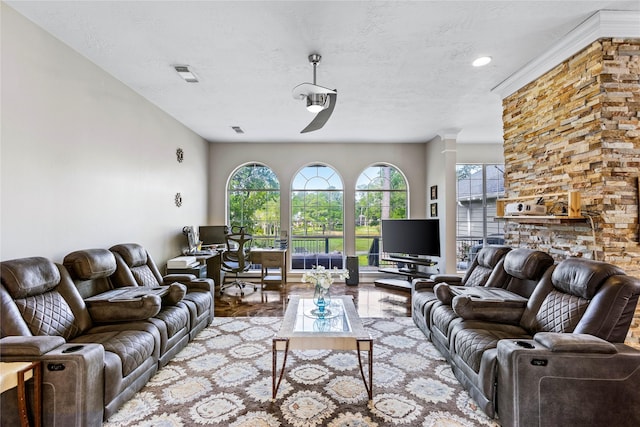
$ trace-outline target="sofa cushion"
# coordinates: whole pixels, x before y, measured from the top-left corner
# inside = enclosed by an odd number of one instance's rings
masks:
[[[181,306],[164,306],[155,317],[163,321],[166,327],[168,338],[171,338],[182,331],[189,326],[189,311]]]
[[[510,248],[503,246],[487,246],[478,252],[477,259],[476,257],[477,262],[480,266],[492,269],[497,265],[500,260],[504,257],[506,253],[510,252]]]
[[[481,266],[483,265],[477,265],[470,274],[466,277],[465,286],[483,286],[487,281],[493,270],[491,267]]]
[[[118,253],[129,267],[136,267],[141,266],[147,264],[147,260],[148,256],[147,251],[141,245],[133,243],[123,244],[116,245],[110,248],[111,251]]]
[[[154,337],[149,333],[137,330],[122,330],[120,331],[110,331],[94,333],[79,336],[73,343],[97,343],[103,345],[105,351],[111,352],[117,355],[121,362],[122,366],[122,377],[126,377],[142,364],[146,360],[153,357],[155,345]]]
[[[504,259],[504,269],[509,275],[523,280],[529,280],[531,279],[538,280],[542,275],[546,269],[553,265],[553,258],[549,255],[543,252],[526,248],[518,248],[507,253]]]
[[[61,279],[59,270],[53,262],[43,257],[33,257],[4,261],[1,264],[1,268],[0,275],[2,283],[13,299],[18,299],[41,294],[55,288],[59,283]]]
[[[110,250],[102,249],[87,249],[89,250],[76,251],[69,254],[64,258],[64,265],[75,279],[84,280],[90,280],[109,276],[115,272],[116,266],[115,258]]]
[[[75,323],[75,318],[72,311],[67,302],[57,291],[52,291],[24,298],[16,299],[15,303],[33,335],[60,336],[66,340],[70,340],[77,335],[79,331]]]
[[[585,299],[592,299],[598,289],[608,277],[615,275],[621,275],[625,274],[623,270],[618,267],[607,263],[579,258],[569,258],[562,261],[554,271],[552,277],[552,282],[554,287],[565,293],[578,296]]]
[[[522,328],[515,326],[477,322],[473,324],[459,324],[454,337],[455,354],[469,367],[475,372],[479,373],[482,356],[484,352],[490,349],[496,348],[499,340],[508,338],[519,339],[523,339],[532,338]]]
[[[535,317],[536,321],[535,332],[556,332],[569,333],[573,331],[589,305],[589,301],[577,296],[553,290],[546,296]]]

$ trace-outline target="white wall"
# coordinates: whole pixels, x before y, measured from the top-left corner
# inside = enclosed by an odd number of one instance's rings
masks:
[[[386,163],[395,166],[405,174],[410,191],[409,212],[411,218],[425,218],[425,144],[336,144],[330,143],[318,144],[212,144],[210,152],[210,198],[208,223],[212,225],[225,223],[226,213],[226,186],[229,176],[238,166],[252,162],[262,163],[268,166],[276,173],[281,185],[281,226],[283,230],[289,230],[290,194],[290,187],[292,179],[301,168],[315,162],[325,163],[337,170],[343,179],[345,194],[345,236],[353,236],[355,232],[355,187],[357,178],[367,167],[377,163]],[[347,255],[352,255],[356,252],[353,238],[346,238],[345,243]]]
[[[497,164],[504,163],[504,156],[503,143],[494,143],[496,144],[484,143],[457,144],[456,156],[458,164]]]
[[[208,143],[115,79],[2,3],[1,10],[1,146],[0,260],[40,255],[58,262],[72,250],[100,247],[104,249],[121,242],[137,242],[143,244],[159,264],[176,255],[182,242],[181,230],[184,225],[206,222]],[[175,192],[182,192],[184,203],[180,209],[174,205]],[[185,151],[185,162],[177,163],[175,152],[179,146]]]

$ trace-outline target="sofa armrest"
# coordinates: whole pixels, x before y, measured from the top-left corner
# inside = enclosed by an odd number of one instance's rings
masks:
[[[425,278],[417,278],[419,279],[414,279],[412,282],[412,289],[415,290],[432,290],[433,288],[436,284],[433,280]]]
[[[64,338],[57,336],[8,336],[0,339],[0,357],[39,357],[52,350],[65,344]]]
[[[453,298],[452,307],[455,313],[461,318],[465,320],[473,320],[486,321],[505,324],[518,325],[524,311],[526,305],[519,302],[507,302],[500,300],[493,300],[477,299],[467,296],[457,296]]]
[[[186,283],[191,282],[197,279],[196,275],[190,274],[180,274],[177,273],[173,274],[169,274],[165,276],[163,276],[163,284],[165,285],[169,285],[172,283],[177,282],[185,284]]]
[[[430,279],[435,283],[440,283],[445,282],[451,285],[457,285],[461,284],[462,280],[462,277],[458,275],[446,274],[435,274],[430,277]]]
[[[518,325],[526,307],[527,299],[515,294],[508,293],[501,289],[495,289],[499,292],[492,293],[483,292],[487,288],[472,288],[465,290],[455,290],[462,294],[453,297],[452,308],[457,315],[465,320],[476,320]]]
[[[547,348],[553,352],[593,353],[613,354],[617,352],[616,346],[607,341],[589,334],[563,333],[540,332],[534,335],[534,340]]]
[[[640,379],[640,351],[623,344],[611,344],[615,349],[614,353],[594,351],[601,343],[586,336],[570,337],[571,333],[558,333],[527,340],[501,339],[497,346],[497,401],[498,415],[503,426],[548,425],[640,425],[640,394],[637,389]],[[592,347],[588,352],[580,351],[586,347]],[[552,345],[557,351],[552,351],[546,344]],[[550,341],[543,345],[538,340]],[[568,410],[568,408],[580,408],[580,410]]]
[[[99,299],[85,300],[90,315],[93,320],[98,323],[104,323],[123,322],[141,320],[145,320],[158,314],[162,305],[162,300],[160,296],[153,294],[147,294],[128,299],[122,298]]]
[[[173,274],[164,277],[164,283],[179,283],[185,286],[187,292],[194,290],[199,291],[204,291],[211,292],[215,289],[215,285],[213,280],[208,278],[197,278],[193,275]],[[172,281],[169,279],[176,279]]]
[[[188,291],[195,290],[202,291],[213,292],[214,288],[214,283],[212,279],[204,278],[199,278],[186,284]]]

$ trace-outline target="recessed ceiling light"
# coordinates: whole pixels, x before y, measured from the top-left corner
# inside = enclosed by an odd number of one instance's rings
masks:
[[[476,59],[472,62],[472,65],[475,67],[479,67],[484,66],[490,63],[492,59],[492,58],[488,56],[484,56]]]
[[[187,65],[176,65],[178,66],[174,66],[174,67],[176,71],[179,75],[181,77],[187,82],[191,83],[195,83],[199,81],[196,75],[191,71]]]

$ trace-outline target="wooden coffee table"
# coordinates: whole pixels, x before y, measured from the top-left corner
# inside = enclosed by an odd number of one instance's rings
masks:
[[[330,313],[323,318],[314,317],[309,313],[316,308],[311,299],[305,299],[291,295],[280,330],[273,339],[272,348],[273,359],[272,364],[272,396],[275,400],[285,369],[289,349],[302,350],[327,349],[332,350],[356,350],[361,374],[369,400],[372,400],[373,358],[373,339],[365,330],[354,306],[352,296],[333,296],[329,308]],[[363,368],[362,357],[362,352],[367,352],[368,372],[368,382]],[[277,357],[279,351],[283,351],[284,355],[279,375],[277,373]]]

